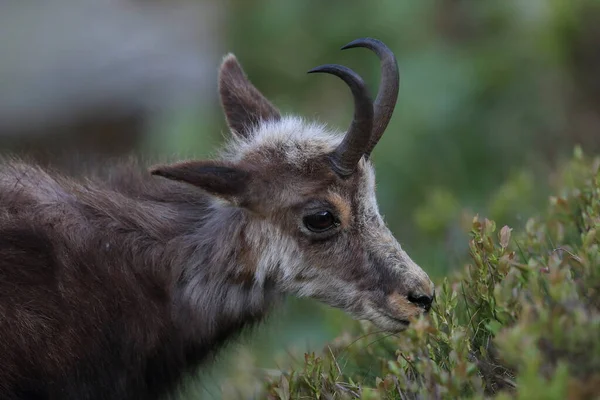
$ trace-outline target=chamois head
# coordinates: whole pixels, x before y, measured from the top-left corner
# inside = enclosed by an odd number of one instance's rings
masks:
[[[369,155],[383,133],[390,119],[397,99],[399,80],[398,67],[393,53],[380,41],[368,38],[353,41],[342,48],[364,47],[374,51],[381,60],[382,79],[377,99],[373,102],[363,81],[355,72],[343,66],[329,64],[308,71],[334,74],[348,84],[354,99],[354,118],[346,134],[332,131],[321,125],[281,114],[251,83],[233,54],[226,56],[220,68],[219,79],[220,98],[233,137],[221,158],[215,161],[189,161],[152,168],[153,174],[195,185],[215,197],[215,206],[244,209],[244,256],[239,259],[240,267],[254,284],[272,288],[276,291],[314,298],[344,310],[356,318],[369,320],[382,329],[396,332],[407,327],[409,318],[429,310],[434,296],[434,287],[428,276],[402,249],[380,216],[376,200],[374,171]]]

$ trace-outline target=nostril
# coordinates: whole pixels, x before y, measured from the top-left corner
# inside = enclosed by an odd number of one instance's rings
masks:
[[[412,295],[412,294],[408,296],[408,300],[413,303],[424,309],[425,311],[429,311],[431,307],[432,303],[434,299],[434,296],[420,295]]]

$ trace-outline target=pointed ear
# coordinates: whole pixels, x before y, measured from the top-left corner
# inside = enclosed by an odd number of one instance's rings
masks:
[[[161,176],[166,178],[183,182],[196,186],[216,196],[231,200],[244,194],[246,190],[250,176],[250,172],[231,164],[218,161],[189,161],[160,166],[155,166],[150,169],[150,174]]]
[[[246,76],[241,66],[233,54],[229,54],[224,58],[219,71],[219,90],[221,103],[229,126],[234,133],[243,137],[248,137],[252,130],[262,121],[278,121],[281,117],[279,112],[252,84]]]

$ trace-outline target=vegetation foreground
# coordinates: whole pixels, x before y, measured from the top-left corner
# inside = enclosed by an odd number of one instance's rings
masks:
[[[550,199],[546,217],[528,220],[523,232],[513,232],[507,225],[498,230],[493,221],[477,217],[473,219],[470,246],[471,263],[455,276],[445,280],[437,290],[436,304],[430,315],[414,321],[411,328],[398,335],[383,334],[364,324],[356,335],[345,334],[326,347],[321,355],[306,354],[303,368],[265,377],[263,399],[375,399],[464,398],[581,399],[600,398],[600,158],[588,159],[577,150],[575,157],[562,171],[560,193]]]

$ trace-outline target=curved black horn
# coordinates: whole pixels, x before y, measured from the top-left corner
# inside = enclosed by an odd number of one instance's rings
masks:
[[[397,99],[399,90],[399,70],[395,56],[391,50],[382,42],[376,39],[370,38],[360,38],[349,43],[341,48],[342,50],[351,48],[362,47],[367,48],[375,52],[381,61],[381,79],[376,99],[374,105],[374,118],[372,135],[369,144],[366,148],[365,153],[367,159],[371,152],[382,136],[392,116]]]
[[[332,74],[342,79],[350,88],[354,98],[355,107],[353,120],[347,132],[342,141],[331,155],[332,168],[341,176],[348,176],[352,174],[369,143],[373,126],[373,119],[374,113],[372,100],[367,88],[360,76],[350,69],[341,65],[331,64],[327,64],[312,69],[307,73],[327,73]]]

